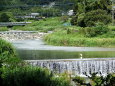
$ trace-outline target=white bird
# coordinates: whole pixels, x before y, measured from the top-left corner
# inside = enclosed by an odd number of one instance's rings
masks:
[[[82,59],[83,54],[80,53],[80,58]]]

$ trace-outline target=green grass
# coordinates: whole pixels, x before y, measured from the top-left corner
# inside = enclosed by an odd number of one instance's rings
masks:
[[[115,26],[110,25],[108,26],[111,30],[115,31]]]
[[[32,20],[28,20],[28,22],[33,22],[30,24],[25,25],[27,26],[16,26],[12,27],[13,30],[17,30],[32,31],[40,31],[42,32],[53,31],[55,32],[46,36],[45,37],[44,39],[46,43],[51,45],[66,46],[83,46],[92,47],[96,46],[101,47],[115,47],[115,26],[109,25],[108,28],[109,29],[107,33],[102,33],[104,34],[98,34],[98,32],[95,33],[93,29],[92,31],[92,27],[88,27],[90,28],[86,31],[86,29],[82,27],[72,26],[64,26],[64,24],[70,23],[70,22],[69,18],[68,21],[64,22],[62,18],[60,17],[49,17],[51,18],[46,18],[38,21]],[[6,27],[0,27],[0,31],[5,31],[9,29]],[[99,31],[102,30],[103,31],[106,26],[102,27],[95,28],[98,29],[100,29]],[[88,36],[86,36],[90,34],[94,34],[94,35],[96,34],[96,36],[92,37]],[[85,31],[85,34],[81,33],[83,32],[82,29]]]
[[[6,27],[0,27],[0,31],[8,31],[8,28]]]
[[[48,18],[37,21],[38,20],[34,21],[36,20],[30,20],[27,22],[32,22],[32,23],[25,26],[15,26],[11,29],[18,30],[22,30],[27,31],[25,30],[33,31],[37,31],[35,30],[45,32],[53,30],[57,28],[63,28],[64,26],[63,25],[63,21],[59,18],[61,17],[50,17],[52,18]]]
[[[61,30],[56,32],[55,32],[51,34],[45,36],[44,39],[46,43],[51,45],[66,46],[74,46],[85,47],[83,46],[88,47],[115,47],[115,38],[107,37],[105,37],[105,38],[101,36],[97,37],[85,37],[84,35],[77,33],[79,32],[73,32],[75,33],[71,32],[73,33],[69,32],[71,33],[67,34],[67,30],[63,30],[62,32]]]

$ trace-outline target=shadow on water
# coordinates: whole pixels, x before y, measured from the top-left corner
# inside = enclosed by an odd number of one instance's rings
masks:
[[[11,43],[15,46],[20,57],[21,58],[25,60],[32,60],[47,59],[73,59],[80,58],[80,54],[84,55],[83,56],[83,58],[108,58],[115,57],[115,48],[109,48],[93,47],[73,47],[61,46],[57,46],[45,45],[45,44],[41,39],[39,40],[24,40],[14,41]]]
[[[78,52],[71,52],[67,51],[69,52],[65,51],[58,51],[54,50],[56,51],[52,50],[22,50],[18,49],[17,51],[20,57],[21,58],[25,60],[36,60],[51,59],[75,59],[80,58],[80,54],[84,55],[83,56],[83,58],[110,58],[115,57],[115,52],[113,51],[92,51],[80,52],[82,51]]]

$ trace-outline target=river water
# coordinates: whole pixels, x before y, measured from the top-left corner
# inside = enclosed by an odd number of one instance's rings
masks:
[[[79,58],[81,57],[80,54],[82,54],[82,59],[83,58],[107,58],[105,57],[110,58],[114,58],[115,56],[115,48],[108,48],[92,47],[73,47],[59,46],[55,46],[47,45],[40,39],[38,40],[24,40],[14,41],[11,43],[15,46],[13,47],[16,47],[19,57],[25,60],[39,60],[43,59],[41,60],[50,59],[74,59]]]

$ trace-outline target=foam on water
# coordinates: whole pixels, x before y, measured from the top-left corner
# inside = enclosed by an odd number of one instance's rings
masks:
[[[37,66],[50,69],[52,71],[58,73],[62,73],[67,72],[72,74],[73,75],[80,75],[84,76],[83,75],[85,76],[86,74],[89,75],[92,73],[96,73],[100,74],[101,73],[103,75],[107,75],[109,73],[115,73],[115,58],[96,58],[92,59],[72,59],[56,60],[25,60],[34,66]]]

